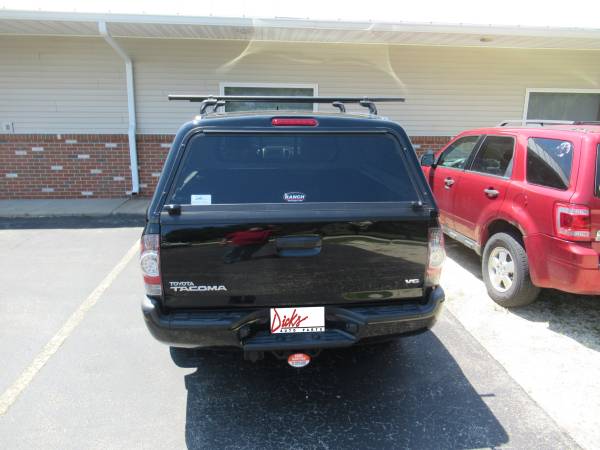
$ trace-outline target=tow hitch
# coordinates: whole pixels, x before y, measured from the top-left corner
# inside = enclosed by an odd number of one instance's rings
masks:
[[[320,348],[315,350],[309,350],[305,352],[290,353],[289,351],[275,351],[269,352],[279,360],[287,360],[287,362],[291,367],[298,368],[307,367],[314,357],[318,356],[321,352]],[[259,351],[246,351],[244,354],[244,359],[248,361],[255,362],[263,360],[265,356],[265,352]]]
[[[303,353],[295,353],[288,356],[287,361],[290,366],[296,368],[301,368],[306,366],[310,363],[311,359],[311,356],[307,354]]]

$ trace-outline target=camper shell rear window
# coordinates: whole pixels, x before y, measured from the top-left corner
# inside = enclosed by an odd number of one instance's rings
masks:
[[[260,203],[395,202],[414,201],[418,196],[407,169],[401,143],[390,133],[300,133],[296,134],[266,133],[205,134],[201,133],[191,138],[187,146],[170,191],[168,201],[176,204],[213,205]]]

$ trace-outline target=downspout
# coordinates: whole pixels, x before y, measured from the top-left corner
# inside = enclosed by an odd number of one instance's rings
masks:
[[[106,21],[98,21],[99,32],[104,39],[119,55],[125,62],[128,112],[128,136],[130,159],[132,186],[131,192],[134,195],[139,193],[139,174],[137,157],[136,138],[136,124],[135,101],[135,94],[133,72],[133,63],[130,57],[124,50],[112,37],[108,31]]]

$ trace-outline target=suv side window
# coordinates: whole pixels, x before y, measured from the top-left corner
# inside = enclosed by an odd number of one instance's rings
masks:
[[[600,198],[600,144],[598,144],[597,149],[596,162],[596,166],[595,185],[596,183],[595,191],[595,195]]]
[[[515,143],[514,138],[506,136],[487,136],[477,153],[475,158],[472,163],[471,170],[482,173],[504,177],[510,177],[512,173],[514,146]]]
[[[451,146],[446,149],[437,162],[437,166],[448,167],[460,169],[464,169],[468,160],[476,145],[480,137],[479,135],[475,136],[466,136],[455,141]]]
[[[526,179],[528,183],[564,190],[568,189],[569,185],[573,155],[573,144],[568,141],[558,139],[536,138],[529,138],[527,150]]]

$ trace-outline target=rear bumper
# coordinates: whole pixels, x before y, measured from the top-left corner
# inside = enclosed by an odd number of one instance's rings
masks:
[[[598,252],[587,244],[567,241],[543,234],[527,237],[525,242],[528,256],[532,280],[539,287],[558,289],[569,293],[596,295],[600,294],[600,261]]]
[[[341,307],[337,306],[326,306],[326,331],[321,333],[301,333],[272,335],[269,331],[269,308],[240,310],[186,311],[163,314],[155,300],[144,296],[142,309],[146,325],[153,336],[158,340],[171,346],[192,348],[201,347],[237,347],[246,351],[272,351],[346,347],[365,340],[398,335],[419,333],[433,326],[441,310],[445,294],[440,286],[430,291],[428,298],[388,305],[356,306]]]

